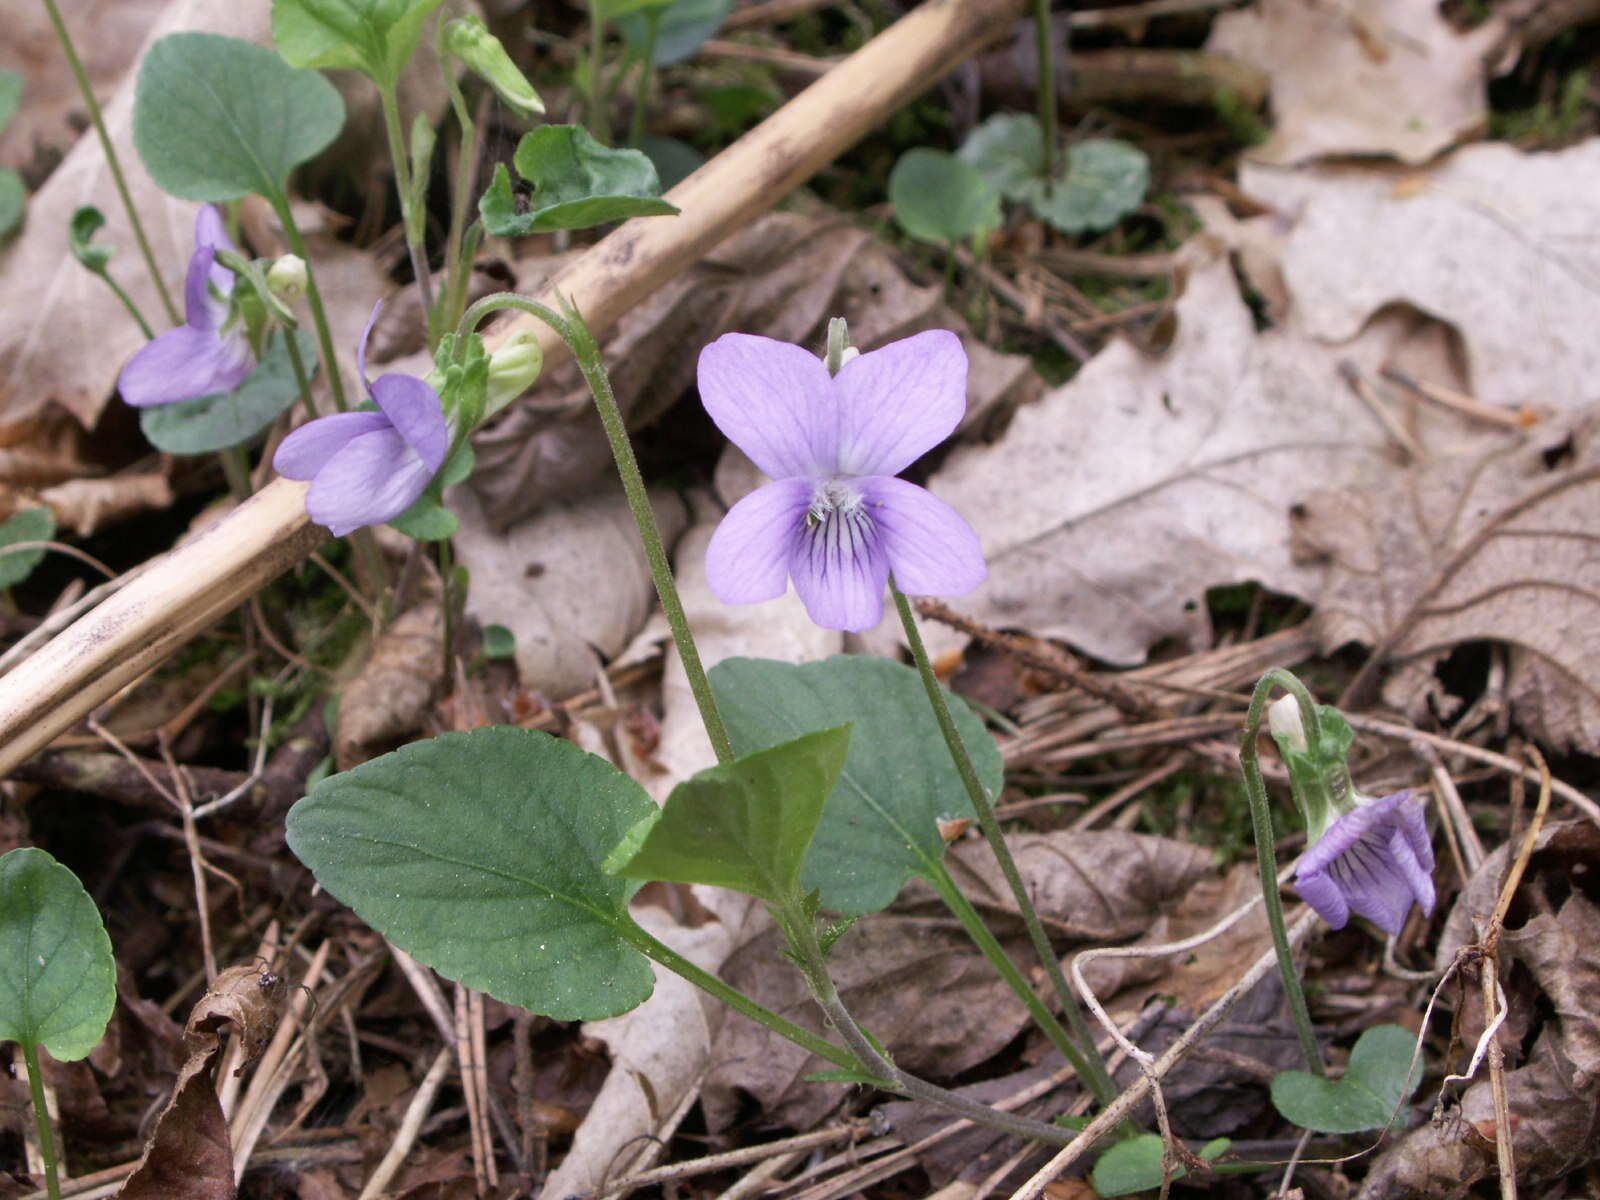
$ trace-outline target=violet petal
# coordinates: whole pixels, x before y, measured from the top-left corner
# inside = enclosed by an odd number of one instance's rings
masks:
[[[705,566],[708,586],[721,603],[746,604],[767,601],[785,593],[795,539],[800,536],[813,489],[809,479],[787,479],[760,487],[735,504],[715,531],[706,550]]]
[[[326,526],[337,537],[363,526],[381,524],[401,515],[415,503],[435,474],[411,449],[399,432],[391,427],[355,436],[318,471],[307,494],[307,511],[315,523]]]
[[[865,353],[846,363],[834,380],[840,404],[836,467],[843,474],[891,476],[899,473],[953,432],[966,413],[967,358],[958,336],[948,330],[930,330]]]
[[[396,373],[382,376],[369,386],[369,392],[383,413],[434,474],[442,467],[449,446],[450,436],[439,395],[429,384],[415,377]]]
[[[236,283],[236,276],[227,267],[214,263],[215,251],[222,250],[237,252],[237,248],[227,234],[224,221],[219,210],[214,205],[204,205],[197,213],[194,236],[194,240],[197,251],[204,248],[212,252],[208,260],[210,282],[224,296],[230,295]]]
[[[1343,929],[1348,922],[1350,914],[1349,906],[1339,886],[1323,872],[1308,875],[1303,872],[1297,872],[1295,887],[1301,898],[1316,911],[1332,930]]]
[[[1430,913],[1436,898],[1430,872],[1433,858],[1420,805],[1410,793],[1402,792],[1366,803],[1338,818],[1299,861],[1295,883],[1302,896],[1335,928],[1342,927],[1350,912],[1366,917],[1390,934],[1398,934],[1413,901]],[[1420,834],[1423,853],[1418,854],[1416,840]]]
[[[310,480],[351,440],[361,435],[389,428],[390,423],[383,413],[362,411],[331,414],[311,421],[292,431],[278,447],[273,460],[274,469],[283,477],[304,481]]]
[[[824,628],[855,632],[874,627],[882,620],[884,594],[890,565],[867,505],[861,504],[852,509],[836,508],[813,525],[802,524],[791,550],[789,569],[799,595],[813,621]]]
[[[138,408],[171,403],[232,391],[251,371],[253,362],[249,346],[241,331],[224,336],[185,324],[162,334],[137,351],[123,369],[118,382],[123,401]]]
[[[380,298],[375,304],[364,327],[358,346],[357,357],[358,375],[364,388],[371,390],[367,375],[366,358],[368,343],[372,331],[383,307],[383,302]]]
[[[967,522],[950,507],[923,488],[894,477],[864,477],[853,481],[866,501],[897,586],[905,593],[923,596],[961,596],[973,590],[986,578],[986,567],[978,537]]]
[[[821,360],[798,346],[755,335],[727,333],[703,349],[698,362],[698,383],[703,405],[719,429],[773,479],[830,475],[837,437],[837,412],[833,382]]]

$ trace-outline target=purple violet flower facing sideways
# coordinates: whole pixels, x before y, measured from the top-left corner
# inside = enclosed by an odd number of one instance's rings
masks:
[[[236,280],[234,273],[214,262],[217,250],[237,250],[226,234],[219,210],[209,205],[200,208],[195,225],[195,247],[187,272],[185,288],[186,323],[156,337],[132,356],[119,377],[119,390],[125,402],[136,407],[163,405],[231,391],[253,370],[253,355],[241,322],[229,325],[230,299]]]
[[[966,412],[966,356],[955,333],[936,329],[852,358],[832,377],[823,360],[794,344],[733,332],[706,346],[698,361],[698,381],[703,404],[720,430],[774,480],[736,503],[715,532],[706,554],[709,587],[724,604],[750,604],[782,596],[790,577],[812,620],[822,627],[855,632],[876,626],[882,618],[885,586],[892,570],[898,588],[915,595],[965,595],[986,578],[979,538],[957,512],[922,488],[894,477],[954,431]]]
[[[1381,798],[1362,798],[1356,808],[1339,816],[1301,858],[1297,866],[1296,887],[1301,897],[1334,929],[1343,929],[1352,913],[1365,917],[1391,935],[1399,933],[1413,901],[1430,915],[1436,900],[1431,874],[1436,862],[1426,826],[1424,801],[1412,792],[1404,791]]]
[[[353,411],[320,417],[291,432],[274,455],[274,469],[287,478],[311,482],[306,506],[311,519],[339,537],[361,527],[386,523],[410,509],[443,466],[451,441],[439,394],[425,381],[408,375],[388,374],[368,383],[365,369],[368,338],[382,306],[380,301],[369,318],[358,349],[358,374],[378,411]]]

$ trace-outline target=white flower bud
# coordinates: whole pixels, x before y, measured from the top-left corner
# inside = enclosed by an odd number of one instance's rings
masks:
[[[1268,706],[1267,713],[1269,728],[1275,738],[1292,749],[1304,753],[1309,749],[1298,701],[1294,695],[1285,695]]]
[[[485,417],[493,415],[527,390],[537,379],[542,369],[544,355],[535,333],[530,330],[522,330],[513,334],[492,353],[489,363]]]
[[[305,293],[307,285],[307,267],[303,259],[293,254],[286,254],[276,260],[267,271],[266,278],[269,289],[276,298],[288,305]]]

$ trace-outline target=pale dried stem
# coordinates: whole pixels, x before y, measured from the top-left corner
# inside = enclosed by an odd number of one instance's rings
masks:
[[[454,1017],[454,1043],[468,1116],[470,1139],[476,1181],[480,1196],[498,1185],[498,1171],[494,1159],[494,1143],[489,1129],[486,1057],[482,994],[457,984],[455,990]]]
[[[619,317],[778,201],[953,66],[1009,31],[1024,9],[1024,0],[950,0],[920,6],[843,62],[677,187],[668,196],[683,211],[676,217],[631,220],[606,237],[552,282],[546,294],[553,300],[556,289],[572,299],[592,329],[608,329]],[[327,536],[304,512],[305,484],[279,479],[205,531],[154,563],[118,595],[75,624],[0,682],[0,777],[42,748],[123,685],[141,676],[318,546]],[[555,334],[528,316],[501,325],[487,340],[491,349],[512,332],[533,329],[550,362],[563,348]]]
[[[1161,1079],[1264,977],[1277,968],[1277,954],[1270,950],[1256,960],[1249,970],[1194,1023],[1151,1067],[1149,1075],[1142,1075],[1087,1125],[1073,1141],[1063,1148],[1013,1195],[1012,1200],[1036,1200],[1050,1183],[1130,1114],[1151,1090],[1151,1078]],[[1289,928],[1288,937],[1291,947],[1297,946],[1315,927],[1318,917],[1308,909]]]
[[[374,1200],[385,1192],[414,1145],[423,1123],[432,1108],[436,1095],[448,1072],[453,1058],[451,1047],[447,1045],[439,1050],[406,1110],[400,1126],[390,1147],[363,1187],[357,1200]]]
[[[574,1200],[601,1200],[605,1197],[648,1186],[690,1178],[697,1175],[763,1161],[793,1152],[806,1152],[858,1135],[859,1128],[851,1126],[838,1126],[772,1142],[699,1158],[627,1176],[575,1197]]]
[[[1412,749],[1428,765],[1447,819],[1444,824],[1452,842],[1453,852],[1458,853],[1464,881],[1477,871],[1484,861],[1486,854],[1452,777],[1444,765],[1435,747],[1428,743],[1419,741]]]

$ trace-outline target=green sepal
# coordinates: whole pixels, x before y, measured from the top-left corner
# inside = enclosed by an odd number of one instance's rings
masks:
[[[1270,730],[1290,777],[1291,792],[1306,824],[1308,845],[1314,845],[1334,820],[1355,806],[1355,793],[1350,778],[1348,759],[1354,744],[1354,732],[1339,710],[1331,706],[1316,704],[1319,727],[1318,741],[1301,750],[1286,736]]]
[[[851,915],[831,924],[822,930],[819,935],[819,945],[824,955],[830,953],[832,948],[843,935],[860,919],[858,915]]]

